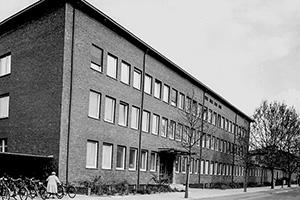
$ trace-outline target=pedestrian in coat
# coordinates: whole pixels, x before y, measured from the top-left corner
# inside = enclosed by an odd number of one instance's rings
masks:
[[[50,194],[57,194],[57,184],[61,184],[61,183],[56,175],[55,171],[54,173],[53,171],[50,176],[47,179],[47,192]]]

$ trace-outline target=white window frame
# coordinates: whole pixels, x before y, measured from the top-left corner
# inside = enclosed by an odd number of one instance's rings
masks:
[[[167,137],[168,131],[168,119],[163,117],[162,116],[161,129],[161,134],[159,134],[163,137]],[[165,126],[164,124],[165,121]]]
[[[111,144],[104,143],[102,147],[102,169],[110,169],[108,170],[112,169],[113,157],[112,159],[113,151],[113,145]],[[110,152],[103,152],[107,149],[108,150],[110,150]],[[106,165],[105,161],[108,161],[109,163],[110,164]]]
[[[107,76],[111,77],[112,78],[117,79],[117,73],[118,59],[117,57],[109,53],[107,55],[107,73],[106,71]]]
[[[176,156],[175,163],[175,173],[179,173],[180,172],[181,164],[181,156]]]
[[[7,75],[11,73],[11,54],[8,55],[0,56],[0,77]]]
[[[129,163],[128,170],[131,171],[135,171],[136,170],[137,162],[137,149],[134,148],[130,148],[129,153]],[[135,152],[134,153],[134,164],[133,162],[134,166],[135,167],[132,167],[130,166],[131,162],[130,164],[131,156],[131,151]]]
[[[116,100],[114,98],[107,96],[105,98],[105,108],[104,121],[112,123],[114,123],[115,119],[115,108]],[[109,103],[108,101],[112,101],[111,102],[112,107],[108,107]]]
[[[178,91],[176,89],[172,88],[171,93],[171,105],[175,107],[177,107],[178,99]]]
[[[138,107],[132,106],[131,111],[131,128],[137,130],[139,129],[139,125],[140,121],[139,122],[140,116],[139,117],[140,113],[140,109]]]
[[[100,115],[101,99],[101,93],[99,93],[95,91],[90,90],[89,97],[89,105],[88,116],[92,118],[99,119],[100,119]],[[96,108],[93,107],[96,106]],[[94,99],[95,98],[97,99]]]
[[[138,69],[135,68],[133,74],[133,87],[136,89],[141,90],[141,82],[142,72]]]
[[[162,85],[161,81],[160,81],[156,79],[154,83],[154,97],[160,99],[161,99],[161,91]]]
[[[7,139],[0,139],[0,152],[6,152],[7,150]]]
[[[95,45],[93,44],[92,43],[91,54],[91,61],[90,68],[94,70],[102,73],[103,71],[103,50]],[[98,60],[94,60],[95,57]],[[97,55],[93,54],[96,53]]]
[[[140,171],[146,171],[147,170],[148,156],[148,151],[144,150],[142,150],[141,153],[141,162]]]
[[[143,110],[142,119],[142,131],[145,132],[149,133],[150,127],[150,112],[149,112],[145,110]]]
[[[152,76],[151,76],[147,74],[145,74],[144,83],[144,92],[147,94],[151,95],[152,93]]]
[[[6,95],[0,96],[0,119],[8,118],[9,116],[9,107],[10,97],[7,93]]]
[[[127,127],[128,125],[128,108],[129,108],[128,104],[124,102],[120,102],[119,105],[119,112],[118,123],[120,126],[124,126]]]
[[[168,85],[164,84],[163,89],[163,100],[165,103],[169,103],[170,99],[170,87]]]
[[[123,170],[125,169],[125,165],[126,151],[126,147],[124,146],[119,146],[118,144],[117,148],[116,163],[116,169],[119,170]],[[118,164],[118,153],[119,149],[122,149],[122,155],[121,160],[122,158],[121,162],[122,166],[117,166]]]
[[[172,139],[173,140],[175,136],[176,132],[176,122],[171,120],[170,123],[170,128],[169,133],[170,131],[169,138],[170,139]]]
[[[160,116],[156,114],[153,114],[152,117],[152,134],[157,135],[159,134],[160,120]]]
[[[157,153],[155,152],[151,152],[150,157],[150,170],[151,172],[155,172],[157,169]],[[153,156],[154,154],[154,160],[153,159],[152,155]],[[154,163],[152,162],[154,161]],[[153,168],[154,166],[154,170]]]
[[[98,146],[99,146],[97,141],[93,141],[89,140],[87,141],[86,152],[86,168],[91,169],[97,169],[98,161]],[[90,154],[92,150],[93,150],[95,151],[91,154],[94,154],[93,157],[89,157],[91,156]],[[89,163],[89,159],[93,160],[91,161],[93,162]],[[94,149],[90,149],[93,147]]]
[[[130,78],[131,66],[127,63],[123,61],[121,63],[121,74],[120,81],[125,84],[130,85]]]
[[[183,93],[179,93],[178,98],[178,108],[183,110],[184,109],[185,95]]]

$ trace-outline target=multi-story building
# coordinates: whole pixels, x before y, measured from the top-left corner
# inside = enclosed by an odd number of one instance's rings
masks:
[[[12,162],[9,156],[19,156],[22,161],[22,168],[29,165],[28,159],[37,160],[41,163],[51,157],[61,180],[78,181],[100,175],[107,180],[125,180],[136,184],[138,172],[141,183],[147,183],[152,173],[165,174],[172,183],[184,183],[187,159],[184,155],[179,155],[182,150],[180,141],[185,130],[185,124],[179,121],[179,112],[183,112],[187,105],[197,105],[203,112],[203,119],[214,131],[206,131],[199,145],[202,149],[201,159],[194,155],[190,169],[191,182],[196,183],[201,174],[201,183],[230,182],[233,176],[236,181],[242,180],[243,166],[235,159],[245,149],[235,144],[235,135],[248,135],[251,118],[178,66],[94,7],[83,0],[42,0],[0,23],[0,146],[2,158],[6,156],[6,162]],[[138,170],[138,160],[140,160],[140,170]],[[14,168],[21,166],[15,163]]]

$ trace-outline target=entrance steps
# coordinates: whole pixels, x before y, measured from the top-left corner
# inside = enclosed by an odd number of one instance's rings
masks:
[[[170,188],[173,189],[177,190],[178,191],[184,191],[185,190],[185,186],[182,184],[170,184]]]

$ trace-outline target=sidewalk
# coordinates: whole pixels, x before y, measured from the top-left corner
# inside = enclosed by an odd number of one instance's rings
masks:
[[[131,195],[133,194],[122,196],[108,196],[104,197],[100,196],[94,196],[78,195],[77,194],[76,199],[85,200],[142,200],[183,200],[184,198],[184,192],[174,192],[170,193],[160,193],[148,195],[139,195],[141,194]],[[216,197],[241,194],[247,194],[243,192],[243,188],[235,189],[228,189],[224,190],[216,189],[200,189],[190,188],[189,191],[189,200],[203,198]],[[281,186],[276,186],[274,190],[271,190],[269,186],[267,187],[263,187],[247,188],[247,193],[252,193],[266,191],[274,191],[287,190],[291,189],[286,187],[285,185],[282,189]],[[296,185],[292,185],[292,188],[297,187],[299,187]]]

